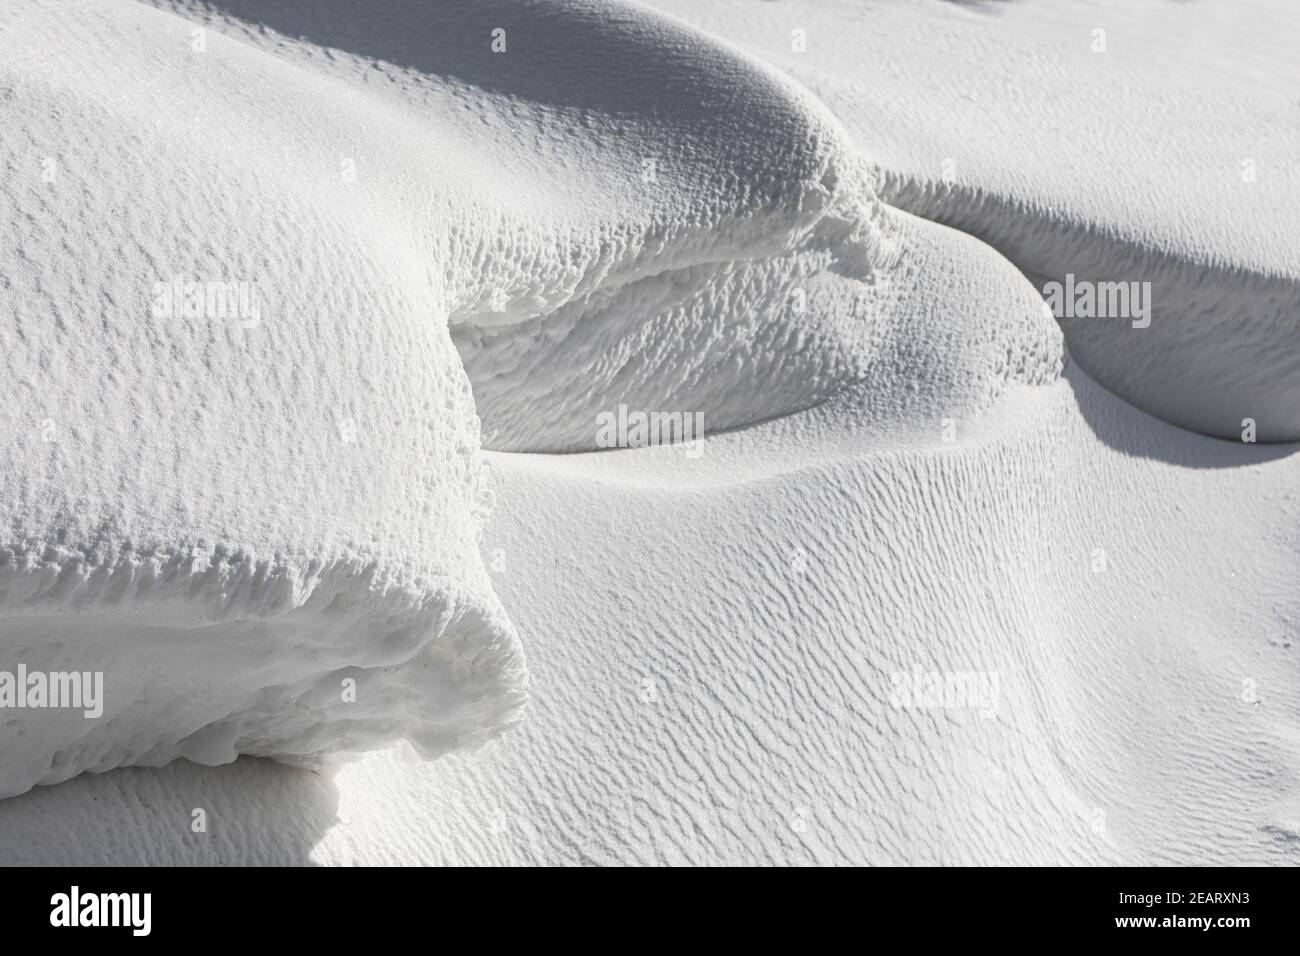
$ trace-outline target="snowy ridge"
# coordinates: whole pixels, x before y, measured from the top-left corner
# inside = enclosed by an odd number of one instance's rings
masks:
[[[1198,187],[1237,176],[1239,139],[1262,161],[1286,147],[1260,78],[1181,62],[1184,22],[1210,64],[1262,45],[1264,68],[1286,63],[1278,41],[1218,44],[1223,7],[1110,0],[1032,3],[663,1],[696,24],[618,0],[155,0],[16,4],[0,22],[0,155],[10,229],[0,233],[0,369],[11,391],[0,419],[0,673],[104,673],[103,715],[32,706],[1,710],[0,817],[4,862],[1003,863],[1296,862],[1300,798],[1296,567],[1300,460],[1293,446],[1216,441],[1151,416],[1232,437],[1249,414],[1265,440],[1294,434],[1294,187],[1279,178],[1248,194]],[[1157,312],[1149,328],[1054,321],[1039,290],[1064,270],[1090,280],[1151,279]],[[619,407],[704,415],[702,444],[598,451],[597,416]],[[213,315],[156,285],[248,283],[262,312]],[[1144,108],[1068,116],[1079,129],[1020,139],[1066,99]],[[175,810],[203,805],[239,823],[177,838]],[[1187,149],[1192,175],[1160,178],[1191,120],[1222,121]],[[965,697],[938,701],[897,689],[957,677]],[[1133,146],[1069,165],[1071,149],[1113,139]],[[1095,17],[1112,29],[1109,60],[1087,49]],[[1268,18],[1244,40],[1281,33]],[[1152,21],[1156,41],[1123,26]]]
[[[20,544],[0,549],[0,613],[12,616],[60,611],[89,612],[107,608],[136,609],[146,602],[151,612],[162,614],[165,606],[190,614],[195,625],[237,618],[266,618],[312,605],[333,604],[337,609],[371,602],[417,610],[428,601],[422,592],[436,589],[402,569],[386,568],[374,560],[355,555],[298,562],[280,558],[262,559],[216,546],[209,549],[189,548],[180,551],[120,550],[110,542],[104,550],[58,547],[31,549]]]
[[[425,259],[470,380],[486,448],[514,451],[570,452],[596,448],[596,417],[623,404],[645,411],[703,413],[710,432],[738,427],[811,407],[853,384],[883,376],[877,403],[900,413],[916,380],[950,378],[950,412],[971,414],[1001,388],[979,397],[962,394],[972,379],[1048,382],[1060,367],[1058,336],[1021,297],[1009,318],[959,289],[945,294],[946,247],[965,238],[894,214],[875,194],[870,166],[835,116],[801,85],[747,54],[674,18],[632,3],[574,2],[426,4],[394,0],[365,15],[341,0],[265,5],[237,0],[156,2],[314,77],[343,83],[405,119],[406,130],[390,151],[366,157],[381,202],[399,193],[409,198],[396,218],[411,259]],[[950,294],[975,329],[946,330],[951,318],[921,297]],[[963,350],[946,349],[949,337],[962,338]]]
[[[9,796],[38,783],[57,783],[85,770],[102,771],[125,764],[161,765],[179,756],[204,764],[226,763],[242,752],[313,764],[327,751],[364,749],[403,736],[428,758],[483,743],[518,720],[523,703],[523,661],[504,615],[483,612],[483,597],[454,581],[413,579],[355,556],[297,566],[223,554],[219,547],[211,554],[96,555],[51,548],[43,557],[13,549],[0,550],[0,630],[10,671],[18,663],[29,671],[103,673],[103,714],[85,721],[80,713],[7,707],[4,727],[11,740],[0,779],[0,793]]]
[[[1300,360],[1294,346],[1300,326],[1300,247],[1294,241],[1300,186],[1295,96],[1300,73],[1293,50],[1295,8],[1288,0],[1186,5],[1157,2],[1043,0],[1018,4],[954,4],[933,0],[889,0],[868,6],[854,0],[826,0],[793,9],[734,0],[652,2],[787,72],[820,98],[879,169],[878,193],[885,202],[984,238],[1032,278],[1037,288],[1071,274],[1085,282],[1150,282],[1152,316],[1145,329],[1115,319],[1063,319],[1070,354],[1099,382],[1152,415],[1198,432],[1240,442],[1245,417],[1254,420],[1256,440],[1282,442],[1300,439]]]
[[[1260,442],[1300,441],[1300,353],[1293,347],[1300,338],[1300,277],[1288,271],[1251,268],[1250,264],[1198,259],[1097,230],[1063,215],[1055,215],[1035,204],[961,184],[919,180],[885,169],[881,176],[881,195],[891,204],[978,237],[1006,255],[1042,289],[1049,282],[1062,282],[1067,273],[1084,282],[1128,281],[1135,276],[1151,284],[1151,313],[1148,327],[1135,328],[1127,316],[1112,319],[1059,317],[1072,357],[1103,386],[1155,416],[1190,430],[1239,441],[1245,418],[1253,419]]]
[[[337,85],[323,100],[321,80],[216,34],[196,53],[186,22],[136,4],[20,4],[0,24],[0,112],[15,134],[0,141],[12,226],[0,238],[5,314],[0,365],[15,397],[0,413],[0,642],[9,671],[103,673],[103,715],[89,720],[71,708],[7,706],[0,715],[6,742],[0,794],[124,764],[158,765],[180,756],[207,763],[228,762],[242,752],[304,760],[406,738],[429,755],[483,743],[519,720],[526,683],[518,637],[495,597],[477,547],[489,503],[469,382],[437,316],[443,293],[412,269],[414,252],[389,238],[382,184],[341,180],[339,154],[354,147],[354,123],[380,141],[396,138],[394,115]],[[264,89],[276,89],[289,112],[271,113],[254,105]]]

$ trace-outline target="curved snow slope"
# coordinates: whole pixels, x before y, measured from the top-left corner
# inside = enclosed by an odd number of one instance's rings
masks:
[[[860,430],[866,390],[843,394],[812,411],[709,441],[698,459],[672,447],[574,456],[490,456],[502,503],[485,532],[499,594],[529,642],[530,676],[548,691],[521,728],[473,759],[402,771],[401,805],[444,807],[422,832],[420,860],[612,864],[1295,864],[1300,861],[1300,662],[1296,650],[1300,454],[1217,442],[1158,422],[1092,383],[1074,367],[1055,386],[1015,391],[945,444],[941,429],[895,442]],[[357,845],[376,855],[392,825],[361,808],[381,803],[394,763],[378,755],[340,772],[341,821],[317,843],[313,859],[334,861]],[[912,706],[891,697],[897,675],[981,675],[978,694],[953,706]]]
[[[1125,319],[1065,318],[1062,323],[1071,355],[1099,382],[1142,409],[1188,429],[1239,441],[1244,417],[1256,420],[1259,441],[1300,440],[1300,245],[1296,241],[1300,195],[1295,90],[1300,87],[1300,61],[1295,56],[1295,7],[1289,0],[1176,4],[1164,0],[955,4],[933,0],[832,0],[814,5],[756,4],[743,0],[652,0],[654,6],[673,12],[789,73],[824,101],[880,166],[879,192],[884,201],[982,238],[1007,256],[1042,288],[1048,281],[1151,282],[1151,325],[1138,329]],[[792,41],[795,28],[804,34],[800,50]]]
[[[1009,317],[1041,312],[1030,286],[973,238],[873,211],[871,221],[907,252],[871,294],[898,297],[862,383],[813,408],[730,434],[711,435],[698,458],[682,447],[572,456],[489,455],[500,503],[485,530],[487,562],[502,603],[527,637],[535,687],[530,721],[475,756],[431,765],[376,753],[322,776],[248,759],[224,768],[127,769],[0,802],[0,858],[7,862],[1294,863],[1300,850],[1295,586],[1299,462],[1292,448],[1240,447],[1159,423],[1095,385],[1076,367],[1046,387],[1019,388],[1020,360],[1036,354],[1016,330],[1037,328],[1029,318],[981,346],[981,313],[1001,308]],[[394,254],[457,202],[479,202],[462,235],[491,236],[497,222],[520,226],[511,241],[546,258],[527,216],[558,232],[562,215],[584,263],[596,225],[617,202],[637,208],[640,164],[616,169],[621,152],[566,149],[555,132],[616,127],[620,121],[582,106],[602,96],[600,79],[572,83],[573,112],[541,110],[522,81],[494,102],[482,70],[462,74],[461,109],[444,105],[437,136],[409,109],[430,117],[453,79],[455,62],[438,69],[344,52],[346,35],[400,41],[384,5],[314,52],[303,42],[248,28],[248,41],[299,63],[337,69],[366,92],[327,87],[358,136],[346,148],[295,152],[288,179],[329,184],[351,228],[382,217],[378,231]],[[791,27],[807,27],[812,51],[831,41],[855,58],[803,61],[803,77],[858,123],[873,106],[890,151],[925,120],[942,64],[974,64],[1009,48],[1037,64],[1043,35],[1028,20],[1053,3],[991,4],[691,4],[684,14],[729,10],[714,32],[788,49]],[[1092,194],[1091,165],[1082,161],[1046,185],[1087,184],[1060,213],[1151,235],[1257,238],[1233,261],[1272,271],[1287,248],[1272,241],[1288,211],[1183,202],[1176,191]],[[1018,103],[1045,123],[1052,101],[1009,84],[1005,113],[964,114],[947,86],[930,144],[969,142],[987,150],[974,183],[1039,176],[1048,165],[1025,161]],[[978,672],[999,677],[996,708],[905,708],[890,702],[894,673]],[[386,373],[417,374],[402,337],[374,342],[361,330],[332,361],[350,362],[377,349]],[[954,393],[979,408],[1001,376],[964,375],[965,362],[1012,369],[1002,399],[976,422],[949,413]],[[386,501],[356,484],[340,511],[377,521]],[[464,331],[525,318],[472,305],[460,311]],[[310,104],[292,101],[302,132],[330,128]],[[421,252],[402,275],[445,281]],[[1222,61],[1252,69],[1251,47],[1224,46]],[[578,67],[595,53],[545,34]],[[317,522],[301,496],[285,508],[301,525]],[[1026,146],[1026,155],[1060,157],[1050,136]],[[1178,17],[1200,17],[1213,3],[1167,5]],[[207,807],[211,828],[188,830],[192,807]],[[512,146],[495,153],[462,149],[501,136]],[[340,184],[341,158],[356,158],[356,182]],[[515,269],[463,249],[465,264]],[[398,494],[407,478],[376,469]],[[171,36],[188,50],[190,23]]]
[[[945,445],[937,432],[900,443],[860,432],[861,392],[756,428],[710,438],[698,459],[675,447],[568,456],[488,455],[499,502],[483,535],[496,590],[527,640],[533,695],[524,725],[476,753],[426,764],[384,750],[318,776],[262,761],[91,776],[0,803],[0,863],[331,864],[955,864],[1294,865],[1300,861],[1300,664],[1295,643],[1299,455],[1211,440],[1155,421],[1089,381],[1074,367],[1053,387],[1020,390]],[[904,708],[889,700],[895,673],[997,673],[996,708]],[[208,832],[189,831],[191,808],[208,809]]]
[[[1275,274],[1255,266],[1224,263],[1202,254],[1175,253],[1116,236],[1048,210],[1036,210],[971,187],[950,187],[889,176],[884,191],[892,203],[980,238],[1009,257],[1039,289],[1091,287],[1091,291],[1122,282],[1131,298],[1135,283],[1150,283],[1138,294],[1150,305],[1149,314],[1112,317],[1066,315],[1058,317],[1073,359],[1110,390],[1161,419],[1204,434],[1240,441],[1248,419],[1258,442],[1288,442],[1300,439],[1300,272]]]
[[[273,5],[241,0],[161,4],[322,76],[348,83],[405,117],[407,132],[397,143],[363,147],[360,175],[390,182],[384,191],[402,193],[402,209],[389,227],[426,259],[471,381],[488,448],[571,452],[598,447],[598,417],[624,405],[635,412],[701,413],[707,432],[743,425],[810,407],[906,355],[893,378],[946,379],[946,412],[975,416],[1010,381],[1041,383],[1056,377],[1062,352],[1056,333],[1023,288],[1009,298],[995,282],[981,298],[959,278],[985,268],[1020,279],[989,249],[926,223],[901,219],[876,199],[867,166],[834,117],[794,82],[714,39],[641,7],[607,2],[385,2],[360,8],[345,0],[301,0]],[[879,406],[905,412],[910,394],[881,385]]]
[[[400,131],[350,97],[264,55],[213,35],[196,55],[184,22],[135,4],[17,4],[0,21],[0,169],[7,227],[0,233],[0,364],[8,393],[0,422],[0,671],[103,673],[103,715],[88,720],[81,709],[0,709],[0,795],[128,763],[158,764],[179,756],[213,764],[247,752],[300,759],[407,737],[429,754],[481,743],[515,721],[524,694],[521,652],[479,560],[478,537],[486,505],[472,396],[457,355],[437,320],[441,301],[408,248],[388,240],[382,202],[364,185],[339,182],[338,152],[344,142],[394,139]],[[189,283],[245,283],[216,296],[165,302],[173,277]]]
[[[9,658],[33,672],[105,672],[105,716],[87,721],[71,710],[7,712],[7,729],[24,742],[6,755],[0,794],[119,764],[231,760],[237,752],[301,758],[405,735],[433,754],[487,739],[515,720],[524,684],[520,654],[474,550],[486,502],[479,484],[475,406],[495,447],[570,450],[596,447],[598,416],[617,407],[703,414],[709,431],[791,413],[868,379],[872,414],[900,423],[979,415],[1009,383],[1050,383],[1061,369],[1061,339],[1014,268],[978,241],[886,209],[872,194],[865,165],[830,114],[783,76],[679,23],[641,8],[600,3],[387,3],[376,9],[339,2],[231,3],[174,14],[138,4],[24,4],[0,27],[6,136],[0,162],[13,203],[0,258],[6,265],[5,369],[16,387],[2,439],[6,480],[0,630]]]

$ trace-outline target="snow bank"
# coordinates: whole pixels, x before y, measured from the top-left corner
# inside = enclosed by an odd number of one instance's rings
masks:
[[[728,429],[807,408],[900,362],[914,380],[946,380],[946,415],[973,416],[1008,382],[1050,382],[1060,368],[1060,338],[1030,299],[982,298],[948,283],[948,256],[982,258],[995,273],[1006,265],[986,247],[891,211],[874,193],[872,172],[835,117],[795,82],[721,41],[639,5],[599,2],[384,3],[379,13],[339,0],[268,5],[238,0],[159,3],[197,22],[206,22],[307,71],[360,89],[405,117],[405,133],[382,157],[366,155],[367,175],[393,177],[422,219],[399,213],[413,248],[428,259],[446,296],[446,315],[473,387],[487,448],[516,451],[575,451],[598,447],[598,419],[623,405],[635,411],[702,415],[707,432]],[[916,381],[881,387],[877,404],[894,413],[908,405]],[[966,321],[953,323],[949,303]]]
[[[1294,241],[1300,185],[1295,156],[1295,91],[1300,75],[1293,49],[1295,7],[1286,0],[1196,5],[1048,0],[1033,3],[956,5],[930,0],[864,5],[853,0],[787,6],[731,0],[653,2],[790,73],[826,104],[880,168],[879,194],[885,202],[976,236],[1003,252],[1042,289],[1050,282],[1150,283],[1151,315],[1061,319],[1070,353],[1097,381],[1144,410],[1188,429],[1240,441],[1245,418],[1254,420],[1258,441],[1300,440],[1300,249]]]
[[[437,316],[440,301],[400,243],[392,242],[372,187],[340,178],[340,152],[355,136],[381,136],[358,101],[266,56],[213,34],[196,51],[186,22],[134,4],[32,4],[10,10],[0,26],[0,161],[10,224],[0,237],[1,364],[10,395],[0,416],[0,671],[103,673],[103,715],[87,719],[79,708],[5,707],[0,795],[124,764],[160,764],[179,756],[214,764],[247,752],[300,760],[405,736],[429,754],[481,743],[515,721],[524,691],[521,653],[479,558],[478,535],[487,505],[470,384]]]
[[[0,803],[5,862],[1294,863],[1297,854],[1296,457],[1285,448],[1219,443],[1152,420],[1070,367],[1035,286],[1047,278],[1159,279],[1153,324],[1075,348],[1127,398],[1214,431],[1189,383],[1226,369],[1221,394],[1259,403],[1262,438],[1287,402],[1286,302],[1295,270],[1293,189],[1277,176],[1285,31],[1237,17],[1238,5],[858,3],[679,3],[713,38],[634,6],[580,3],[349,3],[157,0],[171,15],[131,4],[23,6],[0,25],[0,167],[15,228],[0,238],[5,372],[15,387],[4,410],[0,667],[106,674],[101,719],[71,709],[4,711],[3,793],[91,768],[260,752],[298,760],[406,735],[431,752],[481,741],[515,719],[523,677],[509,617],[527,638],[535,700],[527,724],[474,756],[425,765],[379,753],[319,777],[263,761],[91,776]],[[573,455],[489,454],[501,500],[484,532],[500,606],[476,553],[486,494],[469,391],[471,378],[493,445],[517,450],[590,448],[598,414],[620,404],[705,413],[706,446]],[[158,315],[171,277],[235,285],[232,315]],[[912,675],[976,675],[977,699],[933,708],[890,693]],[[1199,318],[1162,368],[1154,330],[1194,300]],[[176,839],[176,821],[198,805],[238,824]],[[989,237],[1035,280],[976,238],[889,208],[881,197]],[[1239,192],[1238,144],[1250,142],[1265,187]],[[1099,24],[1121,58],[1087,51]],[[1251,322],[1223,323],[1221,304],[1245,303]],[[1170,174],[1184,152],[1194,175]]]
[[[342,1],[260,6],[232,1],[160,11],[135,3],[26,5],[2,27],[7,137],[0,163],[14,198],[14,227],[0,246],[10,310],[4,364],[19,397],[6,411],[2,633],[9,657],[33,673],[104,674],[104,715],[90,720],[48,706],[5,714],[14,738],[0,793],[123,764],[231,760],[238,752],[301,758],[405,736],[434,753],[488,739],[516,718],[523,680],[519,653],[476,551],[486,500],[479,473],[476,409],[493,448],[566,451],[596,447],[599,416],[619,407],[701,416],[710,432],[792,413],[867,379],[877,415],[976,416],[1010,383],[1048,383],[1060,371],[1060,337],[1005,260],[965,236],[886,209],[872,191],[870,172],[834,118],[794,82],[680,23],[639,7],[581,3],[388,4],[380,17]]]
[[[886,192],[894,203],[977,236],[1009,256],[1042,291],[1078,289],[1073,302],[1086,310],[1073,309],[1063,295],[1060,322],[1073,357],[1103,385],[1160,419],[1206,434],[1239,441],[1249,420],[1253,440],[1288,443],[1300,437],[1300,272],[1273,274],[1259,268],[1187,256],[1104,234],[1079,222],[1038,211],[978,191],[896,180]],[[1117,283],[1129,301],[1145,300],[1142,308],[1088,305],[1084,296],[1105,289],[1107,303]]]

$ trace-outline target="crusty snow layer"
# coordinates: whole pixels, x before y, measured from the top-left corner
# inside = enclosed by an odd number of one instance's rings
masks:
[[[1259,441],[1300,440],[1300,244],[1295,240],[1300,199],[1296,90],[1300,86],[1296,10],[1292,0],[1182,4],[1142,0],[1037,0],[1025,3],[831,0],[793,5],[742,0],[651,0],[653,5],[674,13],[790,73],[827,105],[880,170],[879,194],[884,201],[982,238],[1012,260],[1039,288],[1070,275],[1091,282],[1151,282],[1151,325],[1139,329],[1123,318],[1065,318],[1062,323],[1072,356],[1101,384],[1153,415],[1192,430],[1240,441],[1243,419],[1253,419]]]
[[[158,2],[327,81],[358,89],[406,122],[398,143],[364,147],[361,176],[394,178],[406,197],[406,239],[447,293],[446,314],[473,387],[487,448],[516,451],[577,451],[598,447],[598,416],[622,404],[648,411],[703,413],[706,432],[745,425],[815,405],[847,386],[883,373],[941,381],[950,414],[975,414],[1009,382],[1050,382],[1060,369],[1060,335],[1024,288],[996,280],[976,290],[950,281],[949,257],[982,264],[990,274],[1015,272],[985,245],[891,211],[874,194],[874,175],[835,117],[789,78],[705,34],[637,5],[590,1],[425,3],[421,0],[388,0],[376,10],[343,0]],[[908,392],[880,387],[882,407],[906,405]]]
[[[179,756],[214,764],[247,753],[303,758],[406,736],[430,753],[481,743],[515,720],[522,695],[522,655],[478,557],[478,534],[487,503],[470,385],[438,316],[439,292],[420,278],[424,263],[385,234],[385,202],[366,185],[341,181],[338,153],[353,136],[396,137],[353,100],[322,98],[319,83],[265,55],[213,34],[196,54],[187,23],[141,5],[9,4],[0,20],[0,178],[6,191],[6,229],[0,234],[1,366],[9,393],[0,421],[0,643],[4,670],[104,672],[104,714],[87,720],[78,709],[5,709],[0,795],[127,763],[159,764]],[[233,284],[225,302],[186,294],[186,283]]]
[[[4,360],[19,396],[8,412],[4,636],[13,660],[34,671],[104,672],[108,710],[96,723],[34,709],[7,717],[22,742],[5,761],[0,794],[122,764],[163,762],[178,755],[213,764],[246,752],[298,758],[407,735],[432,753],[485,740],[513,720],[522,690],[519,654],[474,550],[485,501],[479,485],[477,410],[492,447],[566,452],[597,447],[599,415],[619,405],[703,415],[707,431],[725,430],[817,405],[853,383],[871,382],[871,414],[893,417],[977,416],[1010,384],[1050,383],[1062,367],[1060,334],[1006,260],[967,236],[885,208],[874,195],[870,170],[833,117],[794,82],[690,28],[642,8],[588,3],[389,5],[384,17],[343,2],[224,7],[209,29],[206,7],[159,10],[136,4],[22,4],[3,26],[8,137],[3,158],[15,222],[1,250],[12,307]],[[351,700],[349,668],[368,676]],[[393,72],[379,89],[375,57]]]
[[[0,862],[301,863],[1296,863],[1300,839],[1295,585],[1298,457],[1293,446],[1218,442],[1150,417],[1234,437],[1249,413],[1264,439],[1294,436],[1294,185],[1279,176],[1287,72],[1272,4],[1042,3],[661,1],[687,23],[626,3],[157,0],[152,5],[25,6],[0,24],[0,108],[55,147],[0,144],[22,240],[0,248],[22,321],[4,331],[19,385],[5,515],[15,529],[2,638],[34,667],[118,668],[112,722],[69,745],[94,720],[23,716],[4,725],[9,790],[123,762],[228,761],[237,750],[294,758],[406,736],[434,752],[481,741],[514,719],[523,681],[512,625],[527,643],[533,699],[524,725],[474,754],[410,762],[404,745],[316,774],[266,761],[90,775],[0,803]],[[257,282],[267,301],[259,323],[158,321],[134,269]],[[1063,276],[1156,284],[1153,325],[1066,326],[1071,362],[1038,291]],[[570,455],[506,453],[592,449],[598,415],[618,407],[704,413],[704,443]],[[981,699],[942,706],[899,703],[900,678],[967,674]],[[1247,185],[1233,156],[1249,140],[1260,176]],[[474,406],[482,417],[495,510],[480,465]],[[339,683],[360,676],[359,704],[339,703]],[[1096,26],[1108,29],[1108,52],[1088,50]]]
[[[524,724],[478,752],[428,764],[383,751],[320,776],[253,760],[214,770],[178,763],[161,772],[96,774],[0,803],[0,851],[0,862],[424,864],[1295,864],[1300,862],[1300,785],[1296,565],[1300,456],[1212,441],[1156,422],[1091,383],[1074,368],[1058,385],[1011,396],[955,442],[858,432],[853,402],[710,440],[698,459],[675,447],[572,456],[490,455],[499,504],[484,533],[485,556],[502,600],[527,641],[532,697]],[[891,708],[892,674],[914,670],[996,671],[1001,677],[996,711]],[[207,833],[189,830],[194,807],[207,809]]]

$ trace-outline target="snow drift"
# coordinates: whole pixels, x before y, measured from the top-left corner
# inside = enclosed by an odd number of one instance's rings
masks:
[[[380,155],[365,151],[366,176],[390,178],[406,200],[389,229],[406,228],[410,247],[435,270],[434,280],[445,292],[445,314],[471,380],[487,448],[513,451],[574,451],[596,448],[597,416],[622,404],[645,411],[702,413],[710,432],[745,425],[813,406],[851,384],[883,375],[878,404],[892,415],[931,385],[952,417],[977,413],[1008,381],[1047,382],[1060,370],[1060,337],[1023,288],[992,282],[985,297],[948,282],[946,255],[983,257],[996,273],[1015,275],[998,256],[957,234],[895,213],[877,199],[870,165],[831,112],[789,78],[698,30],[637,5],[601,2],[496,2],[431,4],[394,0],[364,11],[343,0],[267,4],[221,0],[164,4],[322,78],[364,90],[379,105],[404,117],[405,134]]]
[[[388,5],[386,18],[337,2],[248,7],[232,2],[178,16],[137,4],[25,6],[3,28],[7,129],[2,166],[14,186],[14,228],[0,248],[12,308],[4,362],[18,393],[6,431],[4,646],[30,672],[105,674],[105,716],[91,722],[48,708],[7,714],[13,740],[0,791],[10,793],[93,769],[185,757],[211,764],[245,753],[300,759],[407,736],[429,753],[482,743],[515,720],[523,692],[522,658],[475,549],[487,497],[479,476],[477,411],[493,448],[566,451],[595,447],[598,415],[621,405],[702,414],[716,431],[812,407],[851,383],[872,383],[872,416],[977,416],[1007,385],[1051,382],[1061,369],[1060,335],[1009,263],[968,237],[887,209],[873,194],[870,172],[835,120],[795,83],[677,22],[639,8],[587,3]],[[376,55],[394,72],[381,90],[370,77]]]
[[[19,5],[0,23],[0,169],[8,193],[7,227],[0,239],[3,280],[3,372],[9,391],[0,429],[0,640],[6,671],[103,673],[103,716],[52,707],[4,709],[0,795],[126,763],[160,764],[179,756],[214,764],[247,752],[299,759],[405,736],[431,755],[481,743],[516,720],[523,696],[522,655],[478,555],[478,532],[487,507],[470,384],[437,316],[441,304],[407,249],[385,237],[382,202],[339,178],[339,149],[354,135],[397,135],[339,125],[348,103],[322,102],[319,88],[276,60],[214,35],[197,54],[185,22],[134,4]]]
[[[1218,435],[1250,405],[1265,439],[1289,434],[1295,182],[1279,175],[1294,66],[1277,23],[1212,3],[696,2],[660,1],[713,35],[631,4],[159,1],[20,7],[0,27],[0,165],[12,230],[0,242],[0,326],[12,396],[3,413],[5,568],[0,574],[0,701],[5,671],[106,673],[101,719],[72,708],[4,710],[3,793],[113,765],[265,753],[294,761],[407,736],[428,754],[482,742],[516,720],[525,682],[514,627],[528,643],[531,719],[477,754],[426,764],[376,752],[329,775],[301,774],[268,761],[93,775],[0,803],[6,862],[1294,863],[1298,814],[1294,447],[1218,442],[1158,421],[1093,382],[1081,365],[1145,410]],[[1153,324],[1067,328],[1079,361],[1069,364],[1038,289],[1068,272],[1083,280],[1157,280]],[[621,408],[704,414],[706,443],[592,454],[480,454],[475,405],[490,449],[578,452],[598,444],[598,417]],[[894,698],[898,682],[974,676],[971,707]],[[241,825],[176,840],[173,814],[139,814],[138,806],[210,807]],[[1259,163],[1259,188],[1237,190],[1242,143]],[[1108,54],[1087,49],[1098,23],[1109,31]]]
[[[1294,240],[1300,185],[1296,167],[1294,5],[1284,0],[1188,5],[1154,2],[1042,0],[1022,4],[828,1],[815,4],[755,4],[742,0],[654,0],[654,5],[676,13],[765,59],[807,86],[840,120],[879,168],[878,193],[888,204],[977,236],[1007,256],[1041,289],[1050,282],[1150,282],[1150,324],[1135,328],[1129,316],[1061,318],[1071,356],[1098,382],[1141,409],[1180,427],[1240,442],[1246,417],[1251,418],[1259,441],[1300,440],[1300,248]],[[802,32],[803,44],[791,43],[792,29]]]

